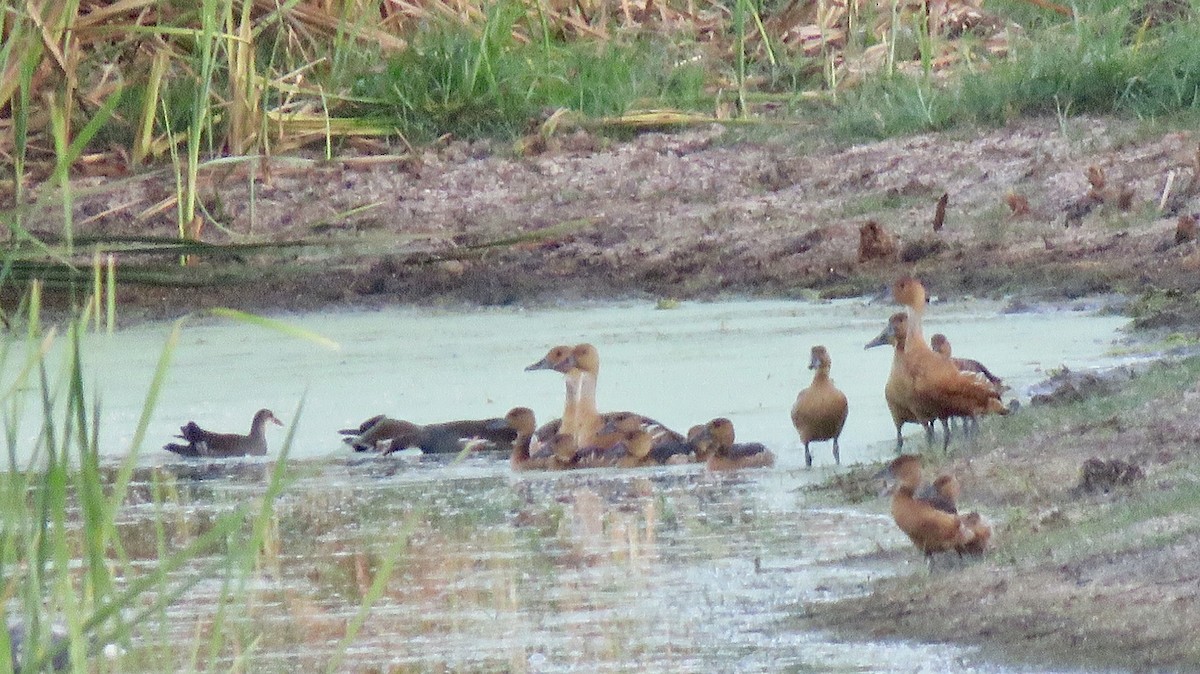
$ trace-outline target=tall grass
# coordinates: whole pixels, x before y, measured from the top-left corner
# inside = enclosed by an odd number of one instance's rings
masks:
[[[849,96],[837,119],[839,131],[851,137],[884,137],[969,124],[997,125],[1024,116],[1059,114],[1081,115],[1094,114],[1151,118],[1200,112],[1200,24],[1194,21],[1179,21],[1148,29],[1134,23],[1127,8],[1119,7],[1044,28],[1035,38],[1013,42],[1011,56],[982,68],[967,67],[945,84],[936,84],[926,77],[897,75],[877,78]]]
[[[62,332],[42,325],[40,285],[34,283],[15,321],[25,329],[0,334],[0,421],[7,450],[6,468],[0,475],[0,622],[21,624],[26,631],[21,671],[42,671],[65,658],[73,672],[97,671],[96,659],[108,643],[125,648],[124,664],[99,669],[222,669],[232,653],[243,653],[256,637],[221,627],[224,621],[246,609],[246,587],[270,553],[275,501],[289,483],[287,459],[296,425],[292,425],[258,499],[221,509],[209,519],[186,524],[192,533],[182,542],[164,532],[160,516],[152,565],[145,562],[144,552],[130,555],[127,529],[118,527],[131,503],[130,487],[146,433],[186,319],[177,320],[165,340],[128,453],[113,467],[102,462],[99,429],[105,422],[101,401],[92,397],[85,377],[83,336],[97,308],[95,301]],[[166,610],[204,580],[220,583],[211,630],[197,637],[188,649],[169,631]],[[219,315],[331,346],[327,340],[279,322],[230,311]],[[180,492],[168,473],[153,472],[151,495],[158,512]],[[9,631],[0,629],[0,653],[7,653]],[[0,657],[0,672],[13,671],[7,657]],[[64,353],[66,363],[54,365],[50,353]],[[96,264],[97,286],[103,288],[102,264]],[[55,636],[51,629],[65,629],[66,639]],[[376,583],[386,583],[388,574],[381,574]]]

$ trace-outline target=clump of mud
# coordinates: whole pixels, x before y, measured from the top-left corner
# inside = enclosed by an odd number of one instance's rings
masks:
[[[1093,457],[1086,460],[1081,467],[1081,474],[1079,482],[1072,492],[1076,495],[1099,493],[1109,493],[1119,486],[1128,486],[1145,478],[1145,473],[1138,465],[1119,459],[1104,460]]]
[[[1031,405],[1062,405],[1081,402],[1093,397],[1111,395],[1117,392],[1123,384],[1137,375],[1129,368],[1116,368],[1103,372],[1075,372],[1063,367],[1046,380],[1034,386]]]

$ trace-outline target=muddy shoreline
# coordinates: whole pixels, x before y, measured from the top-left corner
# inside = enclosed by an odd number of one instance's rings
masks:
[[[1187,132],[1148,133],[1127,122],[1079,118],[1065,128],[1050,120],[1017,122],[1003,129],[919,136],[858,145],[838,145],[808,132],[754,139],[718,127],[643,135],[621,142],[578,132],[565,134],[537,156],[516,156],[502,144],[453,142],[412,155],[350,156],[333,162],[302,156],[207,170],[200,195],[209,219],[199,232],[202,242],[243,245],[234,252],[194,257],[186,270],[174,255],[118,255],[118,304],[125,319],[173,317],[194,309],[219,305],[254,311],[294,311],[393,304],[475,304],[556,303],[615,298],[842,297],[879,293],[900,273],[917,273],[935,293],[1056,301],[1110,292],[1153,296],[1140,319],[1153,326],[1181,326],[1200,316],[1193,294],[1200,289],[1200,252],[1192,240],[1176,244],[1176,213],[1160,214],[1156,207],[1168,178],[1189,176],[1197,139]],[[177,236],[173,209],[153,209],[174,187],[160,172],[114,180],[82,177],[77,181],[77,235]],[[1108,182],[1133,192],[1125,210],[1103,202],[1067,228],[1067,214],[1089,191],[1088,168],[1102,167]],[[62,209],[51,199],[29,213],[28,229],[53,241]],[[863,250],[859,229],[873,221],[892,243],[882,250]],[[932,228],[940,195],[948,196],[942,227]],[[1200,205],[1184,200],[1175,209],[1183,214]],[[1029,207],[1014,210],[1007,205],[1016,195]]]

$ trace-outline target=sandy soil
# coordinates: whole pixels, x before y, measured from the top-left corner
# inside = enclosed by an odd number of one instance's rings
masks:
[[[649,134],[618,142],[575,131],[551,140],[539,155],[515,156],[511,148],[454,142],[407,157],[350,153],[346,160],[276,159],[252,181],[245,163],[208,171],[203,199],[212,216],[200,238],[213,243],[303,242],[304,246],[240,251],[231,259],[204,258],[186,271],[199,286],[122,284],[119,300],[123,319],[172,316],[214,304],[261,311],[360,305],[461,302],[497,304],[621,297],[702,298],[727,294],[773,296],[841,296],[880,291],[901,272],[916,272],[938,294],[968,293],[1050,299],[1116,291],[1144,297],[1132,306],[1143,325],[1195,326],[1200,257],[1195,241],[1176,242],[1177,216],[1198,206],[1183,199],[1162,215],[1157,206],[1169,180],[1176,192],[1191,179],[1198,138],[1187,132],[1152,132],[1121,122],[1081,118],[1061,128],[1056,121],[1022,121],[1004,129],[921,136],[843,147],[797,132],[754,140],[717,128]],[[1189,389],[1096,422],[1043,430],[1048,441],[1013,444],[987,433],[976,449],[946,465],[960,476],[972,507],[1006,515],[1001,535],[1018,542],[969,567],[926,576],[918,554],[908,549],[881,553],[912,565],[913,574],[879,583],[867,597],[810,607],[805,624],[842,630],[850,638],[907,637],[983,644],[1007,658],[1129,668],[1200,669],[1195,563],[1200,547],[1200,525],[1163,511],[1144,532],[1125,532],[1110,544],[1055,546],[1089,511],[1172,489],[1172,471],[1200,464],[1200,422],[1186,410],[1200,408],[1200,392]],[[159,173],[124,179],[80,178],[76,210],[80,233],[173,236],[173,209],[152,210],[174,191],[169,175]],[[1086,458],[1118,456],[1139,464],[1147,475],[1137,486],[1098,494],[1072,492]],[[1067,225],[1089,191],[1087,170],[1099,166],[1112,193],[1133,190],[1125,211],[1110,198]],[[860,228],[871,219],[896,242],[876,259],[860,259]],[[122,272],[179,270],[171,256],[121,256]],[[52,236],[60,210],[52,205],[32,214],[30,228]],[[949,196],[943,228],[934,231],[935,204],[943,192]],[[1018,195],[1030,204],[1028,212],[1013,212]]]

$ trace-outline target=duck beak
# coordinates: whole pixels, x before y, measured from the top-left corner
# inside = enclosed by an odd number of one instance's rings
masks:
[[[820,365],[820,361],[818,357],[814,354],[811,358],[807,369],[812,370],[818,369]]]
[[[890,343],[891,335],[891,329],[886,329],[877,336],[877,337],[865,344],[864,350],[880,346],[888,345]]]
[[[552,369],[553,367],[551,363],[547,358],[543,358],[537,362],[526,367],[524,371],[531,371],[548,369]]]
[[[495,431],[500,431],[508,429],[509,427],[508,421],[504,418],[494,418],[487,421],[484,427],[486,430]]]
[[[276,425],[283,426],[283,422],[273,415],[269,419]]]

